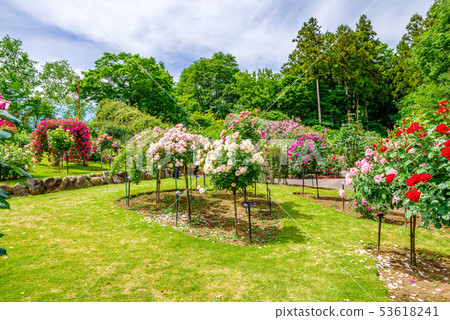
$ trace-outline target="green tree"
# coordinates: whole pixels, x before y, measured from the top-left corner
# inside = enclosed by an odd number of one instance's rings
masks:
[[[97,102],[107,98],[124,102],[136,107],[143,112],[172,121],[177,121],[181,110],[177,109],[176,104],[173,99],[174,92],[173,85],[173,80],[169,73],[165,70],[163,63],[157,63],[154,58],[143,58],[138,55],[134,55],[127,53],[112,54],[110,53],[105,53],[102,57],[95,62],[95,68],[83,73],[84,77],[80,83],[81,97],[87,100]]]
[[[38,73],[35,67],[36,62],[30,59],[27,53],[22,50],[22,40],[12,38],[6,34],[0,42],[0,90],[11,102],[10,112],[14,115],[19,116],[20,107],[33,93],[36,87],[39,83],[38,77]]]
[[[92,106],[85,101],[81,101],[79,109],[78,102],[77,85],[79,78],[75,71],[66,60],[61,60],[59,61],[45,63],[42,71],[39,75],[42,90],[41,95],[48,103],[54,106],[57,112],[67,118],[72,117],[83,118],[88,112],[92,110]]]
[[[46,100],[40,97],[32,97],[26,101],[21,109],[21,114],[24,124],[30,127],[34,130],[40,122],[47,118],[55,118],[55,107],[47,102]]]
[[[201,109],[196,111],[204,111],[213,110],[216,117],[223,118],[229,112],[232,105],[237,101],[238,97],[225,88],[235,82],[234,76],[239,70],[235,57],[230,54],[226,54],[222,52],[212,54],[214,55],[210,58],[201,58],[190,66],[182,71],[177,87],[177,92],[180,96],[191,95],[197,102]]]
[[[305,75],[305,83],[315,79],[316,84],[318,115],[319,123],[322,123],[322,114],[320,102],[320,94],[319,79],[326,71],[324,70],[327,62],[325,43],[325,38],[321,32],[317,19],[311,17],[309,21],[304,23],[297,36],[293,41],[297,43],[295,50],[289,55],[289,60],[283,67],[283,71],[287,74],[297,76]]]
[[[422,82],[420,71],[416,64],[414,62],[412,56],[412,48],[415,43],[424,30],[424,19],[419,14],[414,14],[411,18],[406,28],[407,32],[403,36],[396,48],[396,52],[393,59],[393,67],[391,72],[393,73],[393,94],[396,99],[400,99],[408,94]]]
[[[277,96],[280,90],[281,75],[276,73],[269,69],[264,69],[249,73],[248,71],[235,73],[234,77],[235,81],[228,86],[226,90],[230,96],[234,96],[239,97],[236,103],[235,111],[252,110],[257,109],[266,110],[270,108],[276,111],[277,107]]]

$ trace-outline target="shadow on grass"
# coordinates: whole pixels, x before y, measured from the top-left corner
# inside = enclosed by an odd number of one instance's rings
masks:
[[[6,235],[4,235],[4,234],[0,233],[0,238]]]

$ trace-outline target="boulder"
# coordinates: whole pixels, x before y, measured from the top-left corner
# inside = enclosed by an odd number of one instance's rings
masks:
[[[105,184],[105,180],[101,177],[92,177],[91,180],[91,184],[94,186],[98,186],[103,185]]]
[[[119,176],[114,176],[113,179],[112,178],[114,184],[119,184],[124,183],[124,179]]]
[[[40,179],[32,178],[34,179],[30,179],[26,182],[28,190],[31,195],[37,195],[45,193],[46,189],[44,182]]]
[[[110,178],[109,177],[109,172],[107,171],[103,171],[102,176],[106,183],[108,184],[112,184],[113,182],[114,181]]]
[[[117,171],[117,176],[118,176],[124,180],[125,180],[125,171],[119,171],[118,173]]]
[[[69,190],[74,189],[74,182],[69,178],[71,177],[64,177],[62,180],[61,185],[60,183],[59,190],[61,191],[65,190]]]
[[[13,188],[13,195],[16,196],[25,196],[29,195],[27,188],[26,188],[19,183],[16,183]]]
[[[57,191],[62,182],[62,181],[61,177],[51,177],[43,179],[46,189],[48,193]]]
[[[85,176],[78,176],[74,184],[75,188],[78,189],[85,188],[93,186],[92,185],[89,181]]]
[[[9,185],[6,185],[2,184],[1,186],[0,184],[0,189],[2,189],[10,194],[14,193],[13,192],[13,187]]]

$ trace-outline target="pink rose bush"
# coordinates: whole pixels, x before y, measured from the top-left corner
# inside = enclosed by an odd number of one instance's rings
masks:
[[[60,127],[69,132],[74,137],[74,145],[69,150],[69,161],[73,162],[82,163],[87,166],[92,147],[89,130],[85,123],[77,119],[46,119],[41,122],[31,134],[31,138],[30,149],[34,155],[35,161],[37,164],[42,159],[44,152],[48,152],[50,161],[53,165],[57,163],[57,153],[54,151],[49,149],[47,133]]]
[[[173,166],[180,167],[194,163],[195,156],[200,149],[207,147],[210,143],[208,139],[200,135],[189,133],[182,124],[179,124],[165,131],[158,140],[150,144],[146,153],[146,154],[150,159],[149,161],[159,169],[167,167],[172,168]]]

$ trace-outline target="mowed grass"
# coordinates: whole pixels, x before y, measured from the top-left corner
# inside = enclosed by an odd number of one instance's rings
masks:
[[[73,163],[69,163],[69,174],[66,169],[66,164],[64,161],[64,166],[61,166],[61,172],[58,172],[58,166],[51,166],[49,162],[45,158],[39,163],[35,164],[35,169],[29,172],[32,178],[36,178],[43,179],[49,177],[53,177],[57,176],[61,177],[70,176],[76,176],[86,174],[101,172],[101,167],[100,163],[93,162],[89,163],[89,166],[85,166],[78,164]],[[0,184],[13,185],[20,182],[23,186],[29,178],[24,177],[19,179],[9,180],[0,180]],[[109,170],[109,165],[107,164],[103,164],[103,170]]]
[[[388,291],[378,279],[373,261],[369,255],[361,255],[354,250],[364,249],[367,243],[376,241],[377,222],[352,217],[293,195],[299,188],[271,185],[272,193],[286,213],[280,238],[266,246],[236,246],[195,238],[173,229],[144,221],[138,213],[119,208],[113,202],[124,195],[124,185],[108,185],[99,187],[11,199],[12,211],[2,211],[0,215],[0,245],[8,250],[8,258],[0,257],[0,301],[347,301],[388,301]],[[421,229],[417,231],[418,249],[427,248],[445,254],[449,254],[448,237],[441,232]],[[408,244],[408,229],[386,224],[383,235],[383,246],[396,244],[405,248]],[[154,181],[146,181],[138,186],[132,186],[132,194],[154,190]],[[173,188],[173,179],[165,179],[162,185],[163,189]],[[265,186],[260,185],[258,192],[265,192]]]

